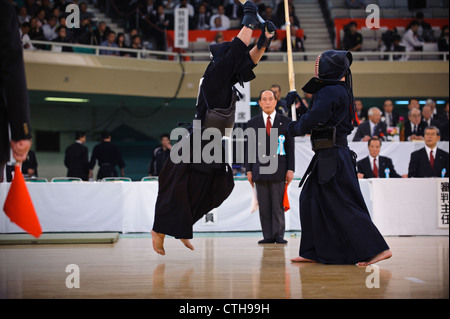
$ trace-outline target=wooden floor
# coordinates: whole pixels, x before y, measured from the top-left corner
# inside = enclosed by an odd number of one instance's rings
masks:
[[[377,269],[350,265],[342,266],[315,264],[292,264],[289,259],[298,255],[300,237],[288,237],[289,245],[257,245],[259,237],[246,235],[235,236],[211,234],[199,235],[192,240],[196,251],[187,250],[180,241],[170,238],[166,239],[166,256],[157,255],[152,249],[151,239],[148,235],[138,238],[122,237],[114,244],[14,245],[0,245],[0,298],[144,298],[179,299],[183,298],[198,299],[235,299],[366,298],[449,298],[449,237],[386,237],[393,252],[393,258],[380,262]],[[66,267],[73,263],[79,267],[80,288],[66,288],[66,278],[74,273],[66,272]],[[367,284],[376,284],[375,275],[379,275],[379,288],[368,288]]]

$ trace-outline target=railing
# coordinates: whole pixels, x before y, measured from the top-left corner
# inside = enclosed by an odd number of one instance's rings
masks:
[[[140,49],[118,48],[80,44],[53,42],[33,40],[29,42],[35,46],[45,46],[51,51],[60,52],[63,47],[70,47],[74,49],[74,53],[101,55],[100,51],[109,51],[131,53],[137,57],[114,56],[118,58],[156,59],[167,59],[177,61],[181,59],[185,61],[196,61],[200,60],[204,61],[210,58],[209,52],[184,52],[178,53],[174,52]],[[400,62],[395,60],[395,57],[402,56],[408,56],[415,61],[422,59],[429,61],[426,57],[434,57],[434,60],[448,61],[449,52],[423,52],[419,51],[409,52],[392,52],[370,51],[365,51],[361,52],[352,52],[353,56],[355,60],[370,60],[371,58],[378,57],[382,60]],[[303,61],[306,56],[306,60],[313,61],[321,52],[293,52],[293,59],[297,61]],[[284,52],[268,52],[265,54],[270,62],[287,62],[287,54]],[[382,57],[387,57],[387,59],[382,59]]]

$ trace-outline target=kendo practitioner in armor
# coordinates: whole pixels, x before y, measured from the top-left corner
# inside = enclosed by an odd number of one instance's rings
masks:
[[[293,262],[318,262],[326,264],[357,264],[362,267],[393,256],[390,249],[371,219],[359,186],[356,170],[356,154],[348,148],[347,137],[354,128],[353,122],[358,122],[352,88],[352,78],[350,68],[352,61],[352,53],[345,51],[326,51],[317,58],[315,66],[315,76],[301,89],[314,95],[311,105],[308,109],[302,104],[297,110],[298,121],[290,122],[288,130],[294,136],[311,135],[311,144],[315,154],[300,183],[303,187],[300,197],[300,215],[302,232],[299,257],[290,260]],[[288,105],[301,100],[297,92],[291,90],[286,99]]]
[[[219,163],[214,162],[210,163],[192,163],[175,163],[169,157],[161,170],[159,178],[159,187],[152,233],[153,248],[158,254],[165,255],[164,240],[165,235],[169,235],[181,240],[188,249],[194,249],[190,241],[193,237],[193,225],[207,213],[221,204],[230,194],[234,186],[233,176],[231,167],[223,160]],[[249,49],[253,31],[257,23],[257,6],[249,0],[244,6],[243,26],[236,38],[229,42],[210,45],[211,60],[200,82],[196,108],[195,120],[201,121],[201,130],[209,128],[217,128],[224,135],[226,129],[232,129],[234,125],[235,105],[239,92],[234,86],[238,83],[242,84],[254,79],[255,75],[252,70],[260,60],[275,34],[276,28],[269,20],[261,25],[261,35],[253,48]],[[189,128],[190,135],[187,139],[192,147],[195,125]]]

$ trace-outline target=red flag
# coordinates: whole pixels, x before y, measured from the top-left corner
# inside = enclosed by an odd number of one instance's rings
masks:
[[[283,204],[284,210],[285,212],[289,210],[290,208],[290,206],[288,196],[288,184],[286,184],[283,198]]]
[[[13,222],[30,234],[37,238],[41,235],[42,231],[41,227],[32,202],[26,186],[26,184],[19,165],[15,165],[15,172],[3,209],[6,214],[10,219]]]

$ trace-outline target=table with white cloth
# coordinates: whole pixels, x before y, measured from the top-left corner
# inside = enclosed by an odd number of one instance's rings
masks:
[[[139,232],[150,232],[153,224],[158,185],[156,181],[147,182],[68,182],[26,183],[41,225],[44,232],[98,232],[115,231],[124,233]],[[373,220],[383,235],[449,235],[449,229],[438,228],[438,183],[443,180],[448,183],[448,179],[432,178],[423,178],[419,179],[372,179],[360,180],[361,189]],[[221,206],[211,212],[209,218],[200,219],[194,226],[195,232],[248,231],[261,231],[258,211],[251,213],[252,191],[250,184],[243,180],[236,180],[234,190]],[[288,189],[291,210],[286,212],[286,231],[301,231],[299,213],[299,195],[301,190],[298,186],[299,180],[294,180]],[[0,233],[11,233],[24,232],[20,228],[10,221],[6,214],[0,213]],[[2,208],[11,184],[3,182],[0,186],[0,206]]]

